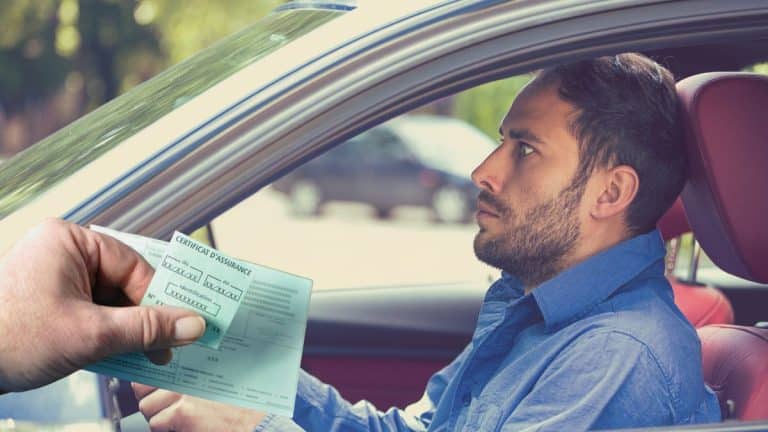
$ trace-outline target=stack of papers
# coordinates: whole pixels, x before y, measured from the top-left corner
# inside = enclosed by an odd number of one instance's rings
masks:
[[[156,272],[142,300],[141,305],[170,305],[194,310],[206,320],[206,332],[195,344],[173,349],[173,359],[168,365],[160,366],[151,363],[141,352],[114,356],[85,368],[90,371],[199,397],[286,416],[292,416],[298,381],[298,375],[306,327],[312,280],[233,258],[176,231],[169,243],[92,225],[91,229],[114,237],[136,250],[155,268]]]

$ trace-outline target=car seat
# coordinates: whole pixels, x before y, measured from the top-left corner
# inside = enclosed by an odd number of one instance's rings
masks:
[[[716,392],[725,418],[737,418],[743,420],[755,420],[768,418],[768,346],[768,329],[730,325],[710,325],[698,330],[703,352],[703,372],[708,385]]]
[[[690,77],[677,84],[686,131],[686,147],[689,163],[689,178],[682,195],[686,215],[695,235],[712,261],[729,273],[760,283],[768,283],[768,268],[765,264],[768,256],[768,224],[764,223],[768,209],[768,146],[768,123],[765,112],[768,101],[768,76],[744,73],[708,73]],[[725,417],[751,420],[768,419],[768,330],[754,327],[717,325],[704,327],[698,330],[701,339],[705,381],[718,393]]]
[[[723,292],[712,286],[684,282],[669,273],[668,278],[673,290],[676,305],[691,323],[696,328],[712,324],[734,324],[734,315],[732,305]],[[664,241],[670,241],[690,231],[681,200],[678,198],[672,206],[659,221],[658,226]],[[673,247],[669,258],[674,262],[678,247]]]

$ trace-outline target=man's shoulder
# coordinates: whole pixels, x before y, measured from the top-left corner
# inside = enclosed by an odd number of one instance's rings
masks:
[[[600,344],[609,339],[616,342],[620,349],[643,351],[649,360],[648,365],[655,365],[663,376],[673,394],[695,390],[703,384],[701,373],[701,345],[695,330],[675,305],[671,291],[666,282],[655,279],[634,281],[632,285],[620,290],[613,296],[597,306],[581,319],[571,324],[575,337],[570,341],[573,345],[585,349],[596,349],[595,344]]]
[[[632,335],[651,349],[662,354],[666,352],[670,355],[691,350],[695,350],[698,357],[700,345],[696,331],[675,303],[671,286],[665,277],[651,277],[632,281],[605,301],[601,309],[608,313],[598,314],[604,325]]]

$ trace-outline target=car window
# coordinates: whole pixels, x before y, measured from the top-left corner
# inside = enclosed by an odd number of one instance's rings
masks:
[[[480,291],[486,290],[488,280],[498,278],[498,271],[478,261],[474,255],[472,244],[477,228],[473,217],[478,190],[470,179],[471,168],[459,173],[450,167],[461,165],[475,167],[497,146],[492,137],[507,108],[503,105],[489,111],[487,123],[495,125],[482,131],[459,115],[431,115],[432,106],[427,105],[363,132],[289,173],[212,221],[212,228],[217,247],[239,258],[313,278],[315,290],[463,282],[474,282]],[[449,101],[458,107],[476,100],[458,94]],[[516,85],[506,94],[507,104],[515,97]],[[505,80],[485,86],[505,86],[510,82]],[[419,161],[413,164],[397,163],[404,159]],[[482,86],[466,92],[484,91]]]
[[[487,146],[468,146],[463,143],[484,140],[487,136],[480,137],[481,132],[476,127],[469,127],[466,123],[452,121],[443,117],[415,116],[408,121],[399,121],[393,122],[393,127],[402,138],[403,142],[407,143],[410,149],[417,154],[418,158],[452,173],[462,176],[468,176],[477,164],[489,154]]]
[[[749,288],[768,289],[768,285],[756,283],[731,274],[717,266],[701,247],[696,240],[693,234],[689,232],[673,240],[675,253],[672,274],[679,280],[699,284],[710,285],[725,289],[732,288]]]
[[[342,14],[341,10],[281,8],[277,10],[252,26],[231,36],[189,59],[167,70],[148,82],[135,88],[121,97],[55,133],[4,164],[0,176],[0,218],[30,201],[46,190],[166,114],[243,68],[291,41]]]
[[[379,127],[371,130],[364,134],[364,138],[357,141],[360,148],[360,153],[366,162],[386,162],[399,161],[413,159],[413,155],[409,151],[398,136],[383,127]]]

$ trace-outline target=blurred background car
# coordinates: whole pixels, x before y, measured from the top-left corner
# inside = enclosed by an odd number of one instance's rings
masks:
[[[319,158],[313,160],[273,183],[274,189],[287,195],[290,208],[296,216],[310,216],[320,214],[328,201],[349,201],[365,203],[373,207],[376,216],[383,219],[391,218],[394,207],[405,206],[421,206],[429,208],[435,221],[449,223],[466,223],[471,221],[478,191],[470,179],[471,172],[495,147],[494,141],[480,131],[463,121],[452,118],[429,115],[411,115],[400,117],[363,133],[340,145]]]

